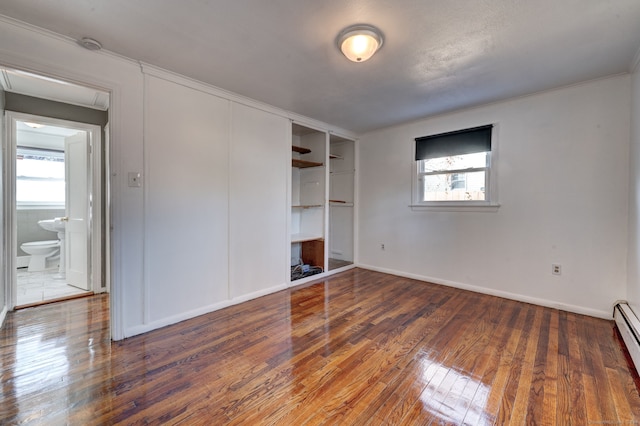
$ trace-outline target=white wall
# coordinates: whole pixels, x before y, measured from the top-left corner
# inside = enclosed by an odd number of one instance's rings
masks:
[[[635,70],[631,77],[631,95],[632,99],[631,114],[631,136],[630,159],[630,179],[629,202],[629,234],[627,300],[637,314],[640,314],[640,61],[636,63]]]
[[[630,116],[629,76],[618,76],[427,119],[366,134],[361,138],[360,153],[359,265],[366,267],[603,317],[610,317],[613,302],[626,296],[628,163]],[[497,212],[414,211],[411,207],[412,145],[415,137],[482,125],[497,122],[498,142],[498,186],[500,207]],[[562,276],[551,275],[551,263],[562,264]]]

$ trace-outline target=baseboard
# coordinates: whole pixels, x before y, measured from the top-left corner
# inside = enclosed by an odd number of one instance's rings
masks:
[[[288,284],[282,284],[277,286],[240,296],[193,310],[138,326],[127,328],[124,331],[124,338],[130,337],[184,321],[202,315],[251,300],[289,288]],[[331,275],[351,269],[355,268],[355,265],[347,265],[347,266],[315,275],[293,282],[291,286],[297,286],[312,281],[324,278]]]
[[[640,361],[640,321],[627,303],[623,302],[615,305],[614,312],[614,320],[633,363],[637,371],[639,371]]]
[[[556,309],[579,314],[610,320],[612,319],[612,313],[608,311],[602,311],[590,308],[567,304],[551,300],[544,299],[482,287],[468,284],[431,277],[408,273],[400,271],[363,264],[358,264],[357,267],[364,269],[375,271],[417,280],[475,292],[504,298]]]
[[[322,279],[334,274],[358,267],[360,268],[421,281],[504,298],[589,316],[612,320],[612,313],[538,298],[507,292],[451,281],[430,277],[364,264],[355,264],[292,282],[292,286],[296,286],[316,280]],[[130,337],[141,334],[199,316],[248,301],[289,288],[285,283],[270,288],[209,305],[190,311],[134,327],[124,329],[124,338]]]
[[[125,328],[124,333],[124,338],[130,337],[184,321],[190,319],[219,310],[227,307],[235,305],[289,288],[286,284],[281,284],[270,288],[251,293],[227,300],[209,305],[176,315],[148,323],[133,327]]]
[[[243,302],[251,300],[289,288],[287,284],[282,284],[275,286],[269,288],[233,298],[230,302],[232,302],[231,305],[235,305]]]

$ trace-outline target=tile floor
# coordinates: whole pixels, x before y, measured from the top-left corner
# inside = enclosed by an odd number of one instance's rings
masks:
[[[40,272],[28,272],[26,268],[19,268],[17,272],[17,306],[29,305],[49,300],[90,293],[67,284],[63,278],[59,278],[58,270],[53,269]]]

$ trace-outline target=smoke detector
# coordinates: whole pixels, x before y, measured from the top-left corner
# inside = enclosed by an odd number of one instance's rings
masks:
[[[88,37],[84,37],[76,42],[83,47],[89,50],[93,51],[97,51],[102,49],[102,47],[101,43],[94,39]]]

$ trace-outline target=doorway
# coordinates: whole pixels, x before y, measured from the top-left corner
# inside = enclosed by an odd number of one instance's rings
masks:
[[[9,207],[7,216],[8,222],[9,260],[8,275],[11,308],[30,306],[105,291],[102,276],[103,265],[102,188],[102,130],[100,126],[28,114],[7,111],[8,145],[6,166],[9,184],[5,199]]]

